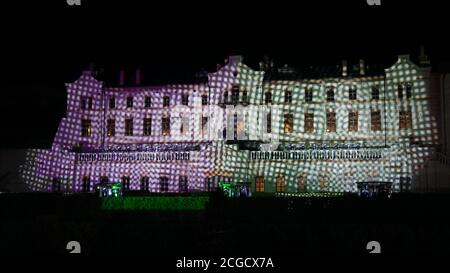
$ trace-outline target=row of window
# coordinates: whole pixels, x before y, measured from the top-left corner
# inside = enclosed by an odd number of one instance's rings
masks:
[[[406,98],[412,98],[412,84],[410,83],[397,84],[398,98],[402,99],[406,96]],[[335,102],[335,87],[330,86],[326,88],[326,102]],[[378,85],[374,85],[376,86],[372,86],[371,95],[372,100],[378,101],[380,97],[380,89]],[[355,86],[352,86],[348,92],[348,100],[357,100],[357,90]],[[312,88],[307,88],[305,91],[305,102],[309,103],[313,101],[313,92]],[[292,91],[288,90],[284,92],[284,103],[288,104],[292,103]],[[265,94],[265,104],[272,104],[272,93],[268,90]],[[404,90],[406,90],[406,94],[405,94]]]
[[[398,97],[400,99],[412,97],[412,83],[403,83],[397,85]],[[231,94],[231,101],[228,96],[228,92],[224,91],[224,104],[237,104],[240,102],[239,97],[240,93],[238,88],[233,87]],[[335,102],[335,88],[331,86],[326,88],[326,102]],[[81,97],[81,109],[92,109],[92,97]],[[371,94],[372,100],[379,100],[380,94],[380,90],[378,85],[372,87],[372,90]],[[305,90],[305,102],[309,103],[313,101],[313,91],[310,87]],[[353,86],[349,89],[348,98],[350,100],[357,100],[357,90],[355,86]],[[292,103],[293,91],[285,91],[284,96],[284,102],[288,104]],[[144,101],[144,107],[148,108],[152,107],[152,100],[151,96],[145,96]],[[265,104],[272,104],[272,93],[268,90],[265,94]],[[116,97],[109,97],[109,109],[116,109]],[[189,95],[183,94],[181,98],[181,104],[187,106],[189,105]],[[133,108],[133,96],[128,96],[126,99],[126,108]],[[170,96],[163,96],[163,107],[170,107]],[[242,91],[242,98],[241,102],[248,103],[248,96],[247,91]],[[201,95],[202,105],[208,105],[208,95]]]
[[[303,174],[299,174],[297,177],[297,191],[300,192],[306,192],[307,190],[307,176]],[[285,192],[286,190],[286,183],[285,176],[283,175],[279,175],[277,176],[276,185],[276,192]],[[265,190],[264,176],[259,176],[255,177],[255,192],[264,192]],[[320,181],[319,186],[321,191],[327,190],[326,189],[327,185],[326,180],[324,176],[321,176],[319,180]]]
[[[179,176],[178,183],[178,192],[188,192],[188,176]],[[159,176],[159,188],[160,192],[168,192],[169,188],[169,178],[166,176]],[[149,191],[150,187],[149,176],[143,176],[140,180],[140,190],[145,191]],[[91,191],[91,182],[89,176],[84,176],[82,179],[82,191],[87,192]],[[130,182],[131,180],[129,176],[123,176],[121,179],[123,190],[130,190]],[[100,183],[108,183],[110,179],[106,176],[100,177]]]
[[[90,119],[82,119],[81,126],[81,136],[86,137],[90,137],[92,134],[92,123]],[[161,132],[163,136],[169,136],[171,129],[170,122],[170,117],[161,117]],[[106,126],[106,133],[108,137],[114,137],[116,134],[116,124],[115,119],[108,119]],[[124,136],[134,136],[134,120],[131,118],[126,118],[125,121],[125,125]],[[143,136],[152,136],[152,118],[143,118]],[[184,135],[189,133],[189,121],[188,117],[183,117],[180,128],[180,134]],[[208,117],[201,117],[201,125],[202,135],[206,134],[208,130]]]
[[[412,129],[412,115],[411,110],[401,110],[399,113],[399,129]],[[358,132],[359,116],[358,111],[350,111],[348,114],[348,132]],[[315,131],[314,122],[314,113],[304,113],[304,133],[311,133]],[[377,110],[371,112],[371,131],[381,131],[381,111]],[[336,132],[336,113],[331,111],[326,113],[326,132]],[[288,113],[284,115],[284,124],[283,129],[284,133],[293,133],[294,127],[294,118],[293,114]],[[81,134],[84,137],[90,137],[92,134],[92,127],[91,120],[87,119],[82,119]],[[171,131],[170,122],[170,117],[161,117],[161,132],[163,136],[169,136]],[[152,118],[143,118],[143,136],[152,136]],[[107,119],[107,137],[113,137],[116,135],[116,126],[115,119]],[[127,118],[125,121],[125,136],[134,136],[134,123],[132,118]],[[183,117],[180,128],[180,134],[184,135],[189,133],[189,121],[188,117]],[[201,117],[201,126],[202,136],[208,132],[208,117]],[[266,133],[272,133],[272,114],[268,113],[266,117]],[[235,126],[237,123],[235,119]]]
[[[399,112],[399,129],[412,129],[412,115],[411,110],[403,110]],[[350,111],[348,114],[348,132],[358,132],[358,123],[359,115],[357,111]],[[371,131],[381,131],[381,111],[377,110],[371,112]],[[314,124],[314,113],[304,113],[304,133],[311,133],[315,131]],[[331,111],[326,113],[326,132],[336,132],[336,113]],[[293,133],[294,123],[294,119],[293,114],[288,113],[284,115],[284,125],[283,129],[284,133]],[[267,133],[272,133],[272,118],[271,113],[268,113],[266,119],[266,129]]]

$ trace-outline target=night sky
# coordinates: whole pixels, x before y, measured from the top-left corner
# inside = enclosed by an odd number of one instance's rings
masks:
[[[207,1],[203,2],[183,1],[157,3],[153,1],[95,1],[81,0],[81,6],[68,6],[65,0],[57,1],[21,1],[14,4],[3,4],[0,12],[2,45],[1,72],[1,148],[50,147],[60,119],[64,116],[66,99],[64,83],[74,81],[92,62],[96,67],[104,69],[108,81],[116,81],[120,67],[130,71],[138,67],[143,71],[144,81],[148,84],[190,82],[196,72],[202,69],[213,71],[217,62],[221,63],[227,55],[236,54],[244,56],[244,62],[254,69],[265,54],[271,56],[278,65],[300,66],[318,64],[338,64],[344,58],[355,61],[362,57],[370,63],[391,65],[395,60],[397,54],[411,54],[414,60],[419,52],[419,45],[424,44],[435,68],[447,67],[450,62],[449,39],[450,22],[445,14],[447,9],[442,1],[432,4],[428,1],[392,1],[382,0],[382,7],[368,6],[365,0],[345,1],[275,1],[271,4],[261,1],[223,1]]]

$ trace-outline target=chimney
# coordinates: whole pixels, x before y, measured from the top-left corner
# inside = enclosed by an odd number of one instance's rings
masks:
[[[425,48],[422,44],[420,47],[420,50],[419,63],[421,66],[425,66],[430,65],[430,60],[429,60],[427,55],[425,53]]]
[[[363,59],[360,59],[359,64],[359,69],[360,75],[365,75],[365,63]]]
[[[347,60],[344,59],[342,62],[342,76],[345,77],[347,76]]]
[[[125,82],[125,72],[122,68],[119,73],[119,85],[123,86]]]
[[[135,81],[136,85],[140,85],[141,83],[141,73],[140,69],[136,69]]]

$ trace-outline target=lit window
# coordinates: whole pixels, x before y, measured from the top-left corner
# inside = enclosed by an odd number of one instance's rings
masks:
[[[163,117],[162,120],[162,135],[167,136],[171,135],[170,134],[170,117]]]
[[[81,126],[81,133],[82,137],[90,137],[92,133],[91,120],[89,119],[82,119]]]
[[[164,96],[163,99],[163,107],[169,107],[170,105],[170,100],[169,96]]]
[[[306,192],[307,190],[307,179],[306,175],[300,174],[299,174],[297,178],[297,186],[298,192]]]
[[[113,96],[109,98],[109,107],[110,109],[114,109],[115,107],[115,97]]]
[[[325,191],[327,188],[327,184],[326,177],[323,175],[322,174],[319,178],[319,183],[320,191]]]
[[[327,90],[326,94],[327,96],[327,101],[330,102],[334,102],[335,100],[334,93],[335,95],[334,88],[335,87],[328,87]]]
[[[264,177],[262,176],[256,176],[255,181],[255,191],[258,192],[264,192]]]
[[[356,111],[351,111],[350,113],[349,111],[348,122],[348,131],[354,132],[358,131],[358,112]]]
[[[400,129],[411,129],[412,127],[412,115],[411,110],[401,110],[403,111],[399,111],[399,117]]]
[[[152,118],[150,117],[146,118],[144,118],[143,123],[143,134],[146,136],[150,136],[152,133]]]
[[[331,111],[328,111],[326,115],[326,124],[327,126],[326,131],[329,132],[336,132],[336,113]]]
[[[286,184],[284,175],[279,175],[277,176],[276,187],[276,191],[279,192],[285,192],[286,188]]]
[[[284,133],[292,133],[293,131],[293,115],[291,114],[284,114]]]
[[[133,98],[134,97],[130,96],[128,98],[127,96],[126,103],[126,107],[128,108],[132,108],[133,106]]]
[[[309,133],[313,132],[314,130],[314,113],[305,113],[304,124],[304,132]]]
[[[379,86],[377,85],[375,86],[373,86],[372,89],[372,100],[379,100]]]
[[[267,91],[269,92],[265,92],[265,104],[271,104],[272,102],[272,97],[271,92]]]
[[[285,103],[288,104],[292,103],[292,91],[285,91]]]
[[[107,122],[107,135],[108,137],[112,137],[115,136],[115,119],[108,119]]]
[[[146,108],[150,108],[151,106],[151,102],[152,104],[151,99],[151,97],[149,96],[145,96],[144,101],[144,107]]]
[[[305,102],[309,103],[313,101],[313,89],[311,87],[307,87],[309,88],[306,88],[305,93]]]
[[[161,177],[160,178],[160,191],[163,192],[167,192],[169,189],[169,184],[168,180],[169,181],[168,177],[163,176]]]
[[[208,103],[208,95],[202,95],[201,100],[202,98],[202,105],[207,105]]]
[[[266,117],[267,123],[267,133],[271,133],[272,129],[272,120],[271,113],[269,112]]]
[[[187,192],[188,190],[188,177],[186,176],[180,176],[179,179],[179,191],[182,192]]]
[[[356,100],[357,98],[357,90],[356,86],[352,86],[349,90],[349,100]]]
[[[371,114],[371,130],[374,131],[380,131],[381,129],[381,113],[378,109],[377,111],[372,111]]]
[[[188,106],[189,100],[189,96],[187,94],[183,94],[182,97],[182,105]]]
[[[133,119],[131,118],[127,118],[129,119],[125,119],[125,136],[132,136],[133,134]]]

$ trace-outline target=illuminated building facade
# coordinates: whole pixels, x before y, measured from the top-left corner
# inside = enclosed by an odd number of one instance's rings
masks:
[[[341,65],[323,69],[309,68],[301,73],[287,66],[276,69],[269,59],[261,62],[259,70],[254,70],[244,64],[241,56],[232,56],[202,83],[155,86],[140,86],[140,72],[136,73],[136,86],[124,87],[122,72],[119,85],[112,87],[96,79],[94,71],[84,71],[78,80],[67,84],[67,114],[61,121],[51,149],[35,151],[29,158],[30,164],[21,172],[34,191],[92,192],[97,184],[108,182],[122,182],[124,191],[138,190],[148,192],[185,192],[214,190],[219,182],[235,182],[253,194],[276,193],[281,194],[319,192],[358,192],[358,188],[370,186],[391,188],[395,192],[421,191],[419,180],[423,167],[441,143],[439,108],[433,101],[439,101],[439,95],[435,97],[430,67],[413,64],[408,55],[400,55],[396,63],[387,68],[372,67],[361,61],[353,66],[344,61]]]

